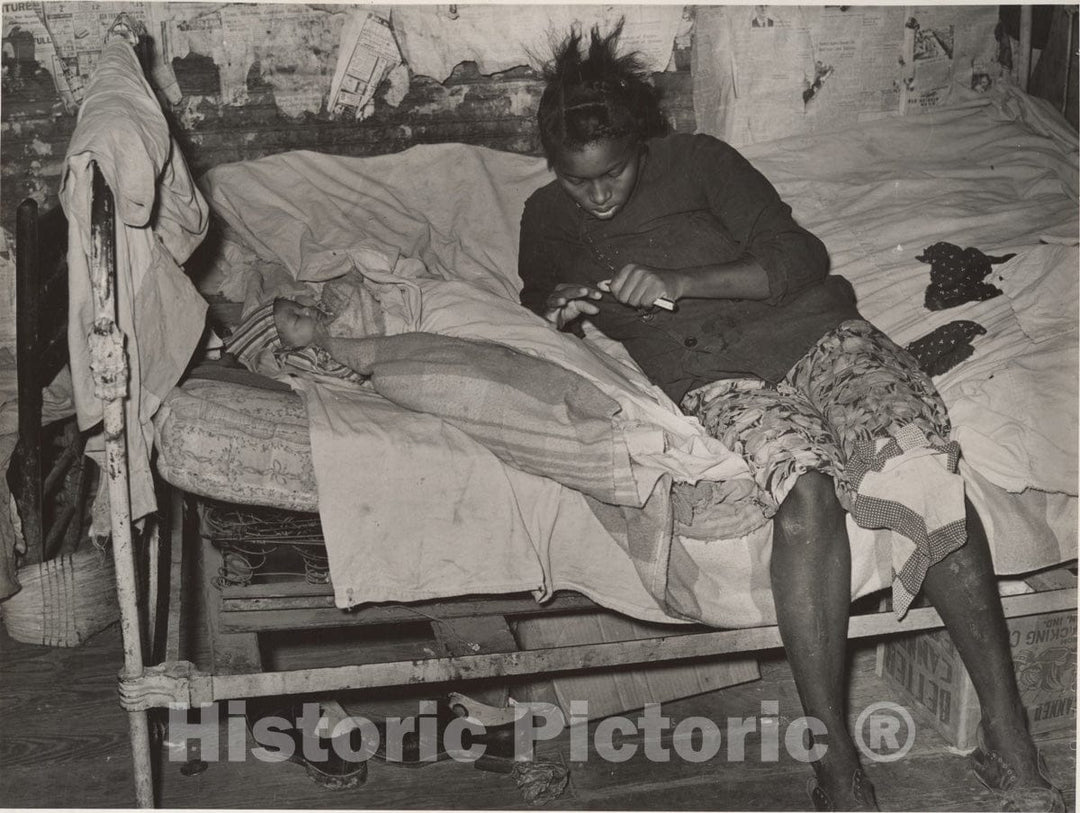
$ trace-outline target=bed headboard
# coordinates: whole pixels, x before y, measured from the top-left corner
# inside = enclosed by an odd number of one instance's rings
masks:
[[[29,563],[47,560],[60,553],[71,551],[77,543],[89,484],[83,456],[84,439],[71,419],[43,426],[43,391],[68,362],[67,327],[67,220],[59,206],[43,213],[34,199],[26,199],[17,208],[16,237],[16,322],[18,410],[18,440],[7,474],[9,488],[16,501],[27,551],[23,561]]]
[[[16,502],[27,550],[22,562],[33,563],[74,551],[82,534],[91,481],[84,452],[88,432],[81,432],[74,416],[45,424],[43,391],[69,362],[68,325],[68,221],[60,206],[42,214],[36,201],[28,198],[17,209],[16,276],[16,339],[18,358],[18,441],[8,468],[7,481]],[[114,460],[124,456],[115,445],[123,446],[123,402],[126,396],[128,371],[122,336],[116,326],[115,213],[114,196],[94,163],[91,215],[90,273],[96,318],[91,337],[91,364],[100,397],[106,402],[105,427],[106,465],[110,481],[110,507],[114,513],[127,509],[126,464]],[[123,494],[114,494],[113,479],[122,485]],[[121,410],[119,430],[115,427],[117,409]],[[119,522],[129,532],[129,523]]]

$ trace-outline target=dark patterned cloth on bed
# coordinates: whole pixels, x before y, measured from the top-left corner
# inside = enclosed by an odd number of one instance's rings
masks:
[[[966,536],[963,486],[957,471],[959,445],[949,440],[950,426],[946,409],[928,376],[919,370],[916,360],[866,321],[851,319],[821,339],[775,387],[758,379],[722,380],[690,392],[682,401],[683,409],[699,418],[710,433],[745,458],[760,489],[766,515],[774,514],[803,472],[816,469],[833,477],[840,502],[862,528],[894,530],[913,543],[894,556],[896,611],[902,614],[919,588],[927,568],[964,543]]]
[[[971,342],[974,337],[987,334],[987,330],[982,325],[970,320],[954,320],[909,343],[905,348],[916,360],[919,366],[927,375],[936,376],[943,374],[973,355],[974,349]]]
[[[916,259],[931,264],[930,282],[925,293],[924,304],[927,309],[934,311],[947,309],[969,302],[983,301],[1001,295],[1002,291],[995,286],[984,281],[991,271],[991,265],[1004,262],[1012,258],[1014,253],[998,257],[989,256],[972,246],[964,249],[947,242],[938,242],[926,248]]]

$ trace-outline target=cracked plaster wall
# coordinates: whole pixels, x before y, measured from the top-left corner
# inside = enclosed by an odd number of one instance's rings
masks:
[[[335,118],[327,113],[327,100],[344,22],[356,9],[379,11],[375,6],[307,4],[283,5],[188,3],[153,3],[153,10],[155,27],[167,41],[167,64],[153,64],[150,76],[192,169],[197,174],[219,163],[246,159],[290,149],[312,149],[343,154],[366,155],[396,152],[418,143],[458,141],[525,153],[539,152],[533,117],[542,87],[535,73],[526,66],[488,77],[479,73],[473,63],[461,63],[444,82],[410,74],[406,66],[396,69],[382,82],[363,118]],[[64,104],[47,69],[39,62],[13,60],[5,47],[3,106],[0,122],[0,173],[4,188],[0,224],[11,233],[17,201],[30,195],[46,206],[54,205],[64,151],[75,124],[75,116]],[[655,75],[665,95],[668,114],[678,130],[693,130],[692,91],[686,58],[682,69]]]

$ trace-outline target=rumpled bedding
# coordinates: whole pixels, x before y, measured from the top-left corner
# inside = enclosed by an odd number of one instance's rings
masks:
[[[291,384],[304,395],[311,420],[312,452],[332,577],[339,603],[443,597],[468,592],[505,592],[509,583],[545,596],[571,578],[576,588],[615,609],[656,621],[663,601],[674,517],[672,483],[726,483],[726,500],[712,507],[710,521],[734,536],[766,528],[745,464],[676,408],[638,373],[628,377],[621,364],[553,328],[515,303],[463,282],[416,278],[403,286],[419,307],[404,309],[419,316],[409,322],[389,320],[387,346],[426,335],[472,343],[478,352],[469,362],[469,375],[477,379],[485,349],[513,348],[539,366],[557,364],[564,375],[545,374],[542,384],[555,387],[563,380],[579,380],[614,405],[609,430],[626,459],[621,488],[604,490],[602,481],[574,489],[549,458],[541,469],[511,464],[499,454],[493,431],[477,432],[477,414],[485,401],[476,382],[449,403],[436,403],[441,387],[421,379],[452,370],[451,364],[424,365],[414,352],[382,350],[384,366],[413,370],[407,398],[400,382],[382,382],[377,362],[371,365],[374,387],[388,396],[378,398],[336,382],[291,377]],[[519,382],[502,394],[518,424],[553,433],[551,409],[530,408],[526,384]],[[525,563],[545,563],[531,584],[516,580]],[[549,547],[574,543],[581,549],[553,561]],[[631,566],[612,586],[614,559]],[[578,443],[576,466],[587,467],[589,450]],[[603,593],[591,583],[589,574],[604,571]],[[378,460],[378,466],[358,469],[357,460]],[[529,446],[534,456],[542,444],[542,434]],[[447,348],[431,347],[432,361]],[[600,451],[608,463],[616,463],[609,452]],[[373,562],[382,563],[373,579]]]
[[[951,412],[969,493],[987,524],[998,572],[1018,573],[1076,558],[1076,460],[1049,459],[1039,449],[1076,450],[1076,329],[1037,342],[1022,329],[1037,298],[1003,296],[932,313],[922,306],[929,271],[915,256],[939,240],[1023,259],[1048,242],[1076,243],[1077,139],[1032,99],[1008,94],[911,119],[877,122],[840,133],[756,145],[744,151],[791,204],[799,221],[826,241],[836,272],[853,281],[863,314],[903,345],[952,320],[971,319],[988,330],[974,340],[975,355],[935,380]],[[313,458],[338,605],[529,588],[542,597],[560,588],[578,589],[606,606],[650,620],[684,616],[723,626],[753,626],[775,620],[768,577],[770,529],[733,526],[721,540],[673,534],[667,546],[646,519],[639,535],[573,490],[505,465],[459,430],[427,414],[404,411],[373,393],[338,383],[292,378],[309,409]],[[516,306],[516,226],[526,196],[549,178],[541,160],[459,145],[436,145],[376,158],[351,159],[300,152],[215,168],[204,178],[207,197],[227,222],[238,273],[251,274],[259,261],[287,269],[291,279],[314,285],[358,271],[382,306],[387,335],[416,331],[497,342],[551,360],[552,345],[568,340]],[[696,438],[689,448],[708,448],[699,432],[647,383],[618,348],[590,329],[587,342],[572,342],[581,374],[602,388],[614,378],[667,437]],[[853,598],[891,585],[894,569],[890,533],[857,528],[851,523]],[[676,467],[673,478],[693,482],[703,474],[686,446],[659,463]],[[994,393],[995,379],[1031,396],[1019,404]],[[267,292],[266,287],[232,279],[231,289]],[[1068,323],[1075,316],[1050,313],[1037,319]],[[1060,402],[1037,396],[1060,392]]]
[[[934,380],[948,407],[965,461],[993,484],[1015,494],[1029,488],[1077,495],[1077,358],[1075,277],[1077,240],[1078,152],[1076,135],[1043,102],[1011,90],[992,99],[901,122],[885,121],[810,140],[794,138],[745,149],[747,157],[761,167],[790,202],[799,221],[825,241],[832,258],[832,270],[854,282],[862,314],[902,346],[953,320],[972,320],[988,332],[974,340],[974,356]],[[986,279],[1006,291],[1004,295],[935,312],[922,307],[930,270],[912,259],[939,240],[994,255],[1017,254]],[[1038,341],[1025,331],[1025,321],[1055,324],[1050,341]]]
[[[1015,493],[1031,487],[1042,491],[1075,494],[1078,476],[1077,381],[1080,359],[1077,349],[1080,251],[1076,245],[1045,244],[1022,253],[994,270],[987,280],[999,288],[1024,337],[1017,337],[1017,351],[1009,365],[955,385],[959,397],[952,411],[958,427],[957,438],[968,452],[968,461],[993,482]]]

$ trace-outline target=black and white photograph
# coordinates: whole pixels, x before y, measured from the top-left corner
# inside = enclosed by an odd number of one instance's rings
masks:
[[[2,2],[0,127],[0,807],[64,809],[814,811],[1076,811],[1077,571],[1080,434],[1080,36],[1077,5],[592,4],[42,0]]]

